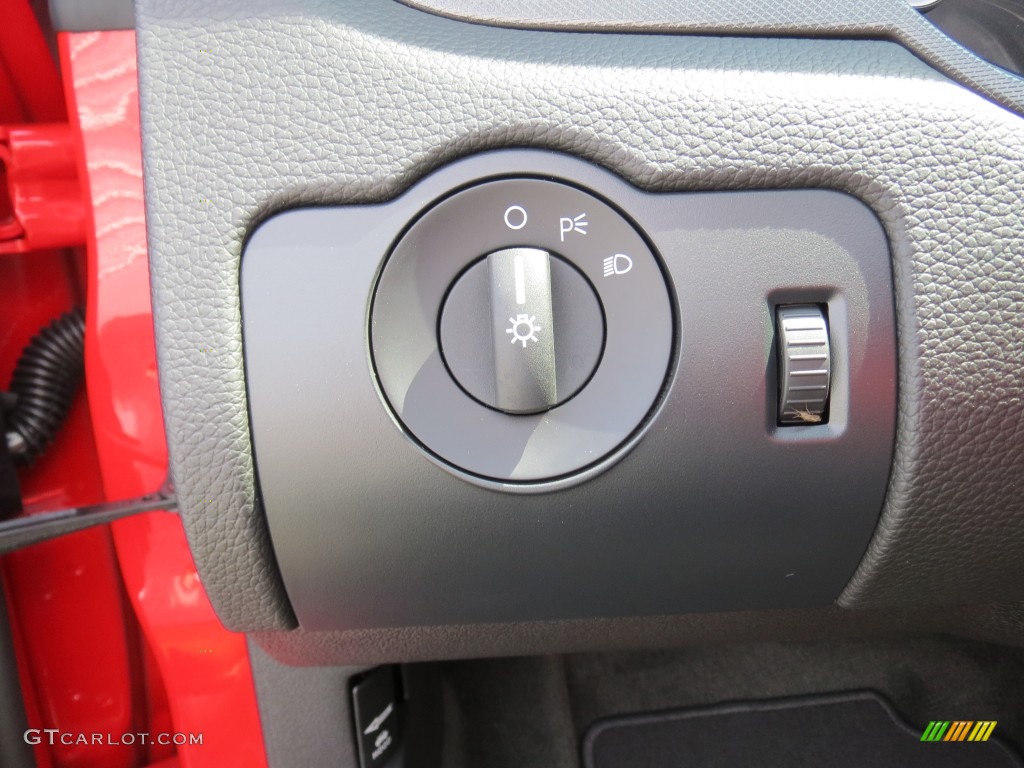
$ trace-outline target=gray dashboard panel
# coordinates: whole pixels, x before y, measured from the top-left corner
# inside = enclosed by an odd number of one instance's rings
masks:
[[[860,560],[882,504],[891,461],[895,404],[895,342],[889,257],[883,231],[867,207],[848,196],[829,191],[650,195],[595,167],[558,154],[519,151],[483,154],[445,167],[390,204],[374,206],[308,209],[280,214],[261,225],[247,244],[242,264],[242,300],[249,401],[261,488],[275,549],[292,605],[303,629],[327,630],[824,606],[835,600]],[[501,493],[494,481],[480,488],[430,464],[391,422],[374,386],[364,329],[376,271],[389,246],[427,202],[478,179],[542,174],[602,193],[636,223],[662,258],[677,300],[681,333],[672,383],[646,430],[587,472],[558,481],[506,486],[532,494]],[[827,303],[837,368],[829,423],[795,428],[776,426],[773,304],[811,302]],[[617,391],[628,398],[630,369],[611,369]],[[607,290],[628,297],[629,284],[621,277]],[[435,265],[443,254],[423,253],[419,262]],[[580,261],[604,252],[584,245]],[[466,427],[454,419],[447,426],[454,436]]]
[[[817,186],[844,190],[866,201],[880,217],[892,242],[900,344],[900,408],[893,477],[876,536],[841,602],[858,606],[1012,599],[1024,595],[1020,527],[1024,521],[1021,358],[1024,353],[1024,233],[1020,203],[1024,185],[1024,119],[943,78],[900,46],[885,42],[739,38],[597,35],[487,28],[431,16],[396,3],[314,0],[227,2],[140,0],[137,8],[148,225],[161,380],[172,465],[187,532],[206,589],[224,623],[235,629],[280,629],[293,624],[257,499],[244,383],[238,286],[241,253],[247,233],[276,210],[308,204],[366,204],[391,199],[442,163],[477,151],[513,145],[555,149],[590,159],[649,191],[670,191]]]
[[[634,0],[628,3],[615,0],[523,0],[513,3],[502,0],[398,0],[421,10],[475,23],[526,29],[647,33],[704,34],[747,34],[781,36],[893,39],[953,79],[1018,112],[1024,113],[1024,79],[985,61],[946,35],[905,0],[869,0],[824,2],[820,0]]]

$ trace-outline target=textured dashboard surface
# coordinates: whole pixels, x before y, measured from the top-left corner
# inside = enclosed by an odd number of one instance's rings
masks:
[[[1024,112],[1024,79],[990,64],[948,37],[905,0],[861,0],[857,2],[828,2],[824,0],[659,0],[524,0],[513,3],[502,0],[399,0],[422,10],[477,23],[528,29],[544,29],[701,34],[749,34],[786,36],[867,37],[897,41],[948,76],[1019,112]]]
[[[147,201],[161,380],[174,475],[187,531],[202,578],[222,620],[232,629],[283,629],[293,621],[276,571],[254,480],[244,381],[238,287],[239,262],[246,233],[273,212],[303,204],[376,202],[390,198],[441,163],[473,152],[512,145],[550,148],[586,157],[650,191],[826,186],[855,194],[875,209],[892,239],[900,348],[900,414],[889,498],[873,541],[841,603],[857,607],[1024,597],[1024,466],[1021,369],[1024,358],[1024,119],[941,76],[895,43],[862,41],[603,35],[511,30],[459,23],[389,2],[318,0],[195,2],[141,0],[137,6]]]

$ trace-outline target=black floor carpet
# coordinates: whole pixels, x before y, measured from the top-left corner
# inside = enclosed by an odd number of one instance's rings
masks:
[[[989,742],[921,742],[921,732],[906,725],[883,699],[870,691],[736,704],[606,720],[591,726],[584,741],[585,768],[847,768],[1024,768],[1024,763],[998,740],[998,726]],[[953,713],[965,719],[971,714]]]

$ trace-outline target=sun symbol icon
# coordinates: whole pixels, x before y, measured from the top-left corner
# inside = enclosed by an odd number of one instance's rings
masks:
[[[536,333],[543,329],[537,325],[535,316],[530,316],[526,314],[521,314],[509,318],[511,324],[510,328],[506,329],[506,333],[512,335],[511,343],[521,342],[523,347],[526,347],[528,341],[538,342]]]

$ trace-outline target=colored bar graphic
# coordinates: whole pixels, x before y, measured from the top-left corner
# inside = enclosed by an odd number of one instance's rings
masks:
[[[961,742],[965,741],[978,742],[987,741],[993,732],[998,721],[930,721],[921,736],[920,741],[925,742]]]
[[[996,725],[996,721],[978,721],[968,738],[969,741],[979,741],[977,742],[987,741],[991,735]]]
[[[928,725],[921,737],[921,741],[941,741],[950,724],[949,721],[931,721]]]
[[[972,721],[954,721],[951,726],[944,740],[945,741],[962,741],[965,737],[969,728],[974,725]]]

